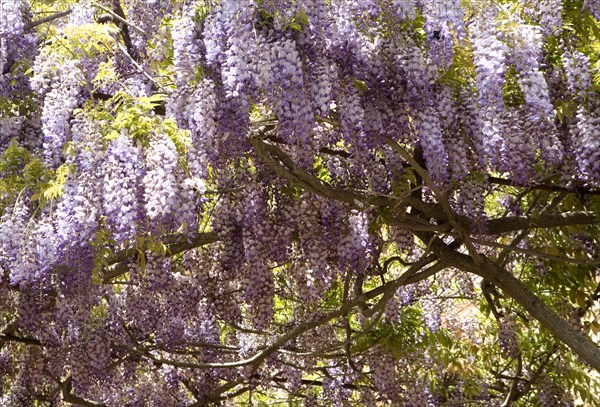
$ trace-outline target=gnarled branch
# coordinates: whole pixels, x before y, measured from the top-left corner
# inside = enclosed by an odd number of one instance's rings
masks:
[[[551,309],[526,286],[514,276],[483,255],[483,263],[480,267],[468,256],[458,252],[436,238],[431,245],[431,249],[438,257],[443,259],[456,268],[478,275],[489,281],[502,290],[517,302],[545,328],[557,338],[570,348],[593,368],[600,371],[600,347],[595,343],[578,331]]]

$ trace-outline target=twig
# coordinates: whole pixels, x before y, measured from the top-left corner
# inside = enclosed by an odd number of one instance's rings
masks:
[[[583,317],[592,306],[594,302],[600,299],[600,281],[593,293],[586,301],[586,302],[582,308],[580,308],[578,312],[580,317]]]
[[[112,10],[102,5],[98,4],[94,5],[101,9],[109,14],[114,18],[120,22],[134,29],[144,35],[148,36],[148,33],[144,31],[144,30],[120,16]]]
[[[517,359],[517,367],[514,379],[512,381],[509,392],[504,402],[501,407],[509,407],[512,403],[518,393],[518,385],[520,381],[519,377],[522,373],[522,356],[519,352]]]
[[[32,22],[28,23],[24,26],[24,32],[28,32],[32,29],[38,26],[52,21],[65,16],[69,15],[72,11],[72,9],[67,9],[67,10],[55,13]]]
[[[201,233],[192,238],[182,235],[173,235],[165,237],[161,242],[167,246],[168,255],[178,254],[190,249],[213,243],[219,240],[217,234],[213,232]],[[115,255],[104,259],[104,263],[108,266],[104,272],[102,281],[105,283],[111,283],[111,280],[128,272],[128,265],[127,261],[135,256],[138,252],[138,248],[133,247],[119,251]]]
[[[467,232],[467,228],[462,227],[461,223],[457,219],[448,202],[446,195],[442,189],[436,186],[425,169],[406,151],[394,140],[386,136],[383,139],[387,145],[399,154],[405,160],[406,160],[422,179],[427,184],[428,184],[437,197],[442,208],[447,216],[448,220],[459,234],[459,236],[466,246],[471,256],[476,263],[481,264],[482,261],[479,254],[472,244],[469,234]]]
[[[138,70],[141,73],[145,76],[159,89],[164,93],[166,94],[167,92],[144,68],[140,66],[136,60],[132,57],[124,46],[120,44],[118,44],[119,49],[125,54],[130,61]]]
[[[382,309],[400,287],[406,284],[410,277],[416,274],[417,271],[436,260],[436,256],[428,256],[418,261],[399,277],[377,288],[366,293],[370,297],[374,298],[375,294],[380,292],[384,295],[376,304],[369,309],[364,311],[363,314],[368,318],[380,309]],[[442,261],[425,270],[434,273],[443,269],[445,266]]]

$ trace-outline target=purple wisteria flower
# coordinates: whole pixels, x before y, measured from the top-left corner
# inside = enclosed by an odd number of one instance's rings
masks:
[[[104,176],[103,183],[104,187],[102,207],[110,230],[118,243],[124,243],[134,239],[143,219],[141,210],[142,200],[140,185],[143,177],[144,164],[141,146],[136,146],[131,138],[125,132],[121,132],[118,137],[109,145],[102,166]]]
[[[10,35],[17,36],[21,35],[25,26],[22,15],[22,8],[25,4],[20,0],[3,0],[0,4],[0,38],[5,39]]]
[[[178,153],[172,140],[164,134],[160,133],[153,136],[146,152],[146,166],[147,170],[142,179],[142,183],[144,187],[144,194],[145,210],[151,224],[157,230],[173,231],[184,225],[188,231],[194,231],[196,224],[196,200],[194,196],[194,185],[188,182],[183,182],[186,178],[178,165]]]

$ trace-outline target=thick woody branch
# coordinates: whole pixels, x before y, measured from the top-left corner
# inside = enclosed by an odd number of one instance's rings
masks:
[[[381,196],[369,192],[335,188],[299,167],[280,148],[257,137],[250,137],[249,141],[258,156],[273,172],[297,186],[324,197],[354,204],[359,203],[384,207],[396,208],[406,206],[414,207],[421,212],[438,220],[438,225],[426,223],[418,223],[407,218],[393,219],[392,223],[400,224],[410,230],[421,231],[425,230],[448,231],[448,227],[442,224],[448,221],[445,211],[437,206],[426,203],[412,196],[403,197]],[[497,235],[525,229],[594,224],[600,222],[600,216],[592,212],[584,212],[559,213],[545,214],[541,216],[518,216],[493,219],[488,221],[486,235]],[[455,216],[454,225],[472,232],[470,220],[463,216]]]
[[[66,402],[81,406],[98,407],[106,407],[106,404],[96,402],[89,400],[76,396],[72,392],[72,379],[70,373],[65,380],[61,384],[62,393],[63,399]]]
[[[215,405],[217,402],[229,398],[226,396],[220,396],[224,393],[234,388],[244,382],[244,378],[239,378],[233,381],[224,383],[209,394],[205,396],[199,401],[189,405],[186,407],[199,407],[204,406]]]
[[[109,10],[114,16],[118,18],[119,23],[118,26],[120,30],[123,41],[132,58],[137,61],[138,57],[130,35],[128,27],[131,25],[127,21],[124,11],[119,0],[112,0],[111,4],[113,9],[114,10]]]
[[[597,196],[600,195],[600,191],[595,190],[591,190],[584,188],[570,189],[565,187],[553,185],[545,184],[533,184],[525,186],[530,190],[539,190],[553,192],[558,192],[571,193],[579,195],[593,195]],[[506,186],[519,187],[516,183],[512,180],[496,177],[487,177],[488,181],[493,184]]]
[[[488,222],[487,229],[487,234],[492,235],[496,235],[525,229],[540,228],[546,228],[579,225],[588,225],[600,222],[600,216],[594,212],[588,211],[580,212],[556,213],[547,214],[537,217],[534,215],[528,217],[520,216],[493,219]]]
[[[525,249],[518,247],[514,244],[508,245],[482,239],[472,238],[471,240],[475,243],[486,246],[508,250],[510,252],[514,252],[526,254],[534,257],[557,261],[567,263],[586,265],[596,265],[600,264],[600,260],[580,259],[553,255],[551,254],[529,249]],[[455,235],[452,233],[447,233],[450,235]]]
[[[366,191],[360,191],[353,189],[343,189],[335,188],[296,165],[291,158],[287,155],[278,147],[256,137],[250,137],[249,142],[253,147],[255,152],[259,157],[273,172],[292,183],[308,191],[327,198],[361,206],[366,205],[370,205],[388,207],[414,206],[422,212],[433,217],[440,214],[440,210],[433,206],[411,196],[402,197],[384,196]]]
[[[503,290],[505,294],[512,298],[518,303],[558,339],[570,348],[593,368],[600,371],[600,347],[573,327],[551,309],[527,287],[510,273],[482,255],[483,263],[480,267],[469,256],[459,253],[438,239],[434,239],[431,245],[431,250],[438,256],[457,268],[480,276],[489,281],[499,288]]]
[[[17,336],[13,334],[0,334],[0,345],[4,342],[14,342],[26,344],[31,345],[42,346],[42,345],[39,340],[31,338]]]
[[[38,340],[34,338],[23,337],[16,334],[19,328],[18,321],[13,320],[0,328],[0,349],[4,342],[14,342],[26,344],[31,345],[42,346],[42,343]]]

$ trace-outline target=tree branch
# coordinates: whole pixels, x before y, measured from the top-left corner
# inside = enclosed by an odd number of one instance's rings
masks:
[[[70,373],[61,384],[63,400],[69,403],[72,403],[77,405],[93,407],[107,407],[105,404],[96,402],[82,398],[71,393],[72,389],[72,378]]]
[[[533,228],[546,228],[577,225],[588,225],[600,222],[600,215],[590,211],[584,211],[580,212],[555,213],[539,216],[533,215],[528,217],[522,216],[508,217],[489,220],[487,226],[487,235],[495,235],[511,232],[518,230]]]
[[[257,154],[270,169],[293,184],[306,190],[324,197],[353,204],[360,202],[369,205],[396,208],[399,203],[413,207],[430,217],[437,219],[439,225],[414,223],[404,219],[393,219],[392,221],[414,231],[421,231],[426,229],[442,231],[448,231],[447,226],[440,225],[449,221],[447,214],[439,206],[428,204],[413,196],[401,197],[385,197],[369,193],[368,191],[358,191],[350,189],[336,189],[298,166],[278,147],[256,137],[250,137],[249,141]],[[586,225],[600,222],[600,216],[590,211],[552,214],[540,216],[520,216],[492,219],[488,221],[486,234],[494,235],[532,228],[544,228],[575,225]],[[472,233],[471,221],[466,217],[452,214],[454,221],[453,226],[462,228]]]
[[[43,346],[40,342],[39,340],[30,338],[22,337],[17,336],[12,334],[0,334],[0,343],[5,342],[15,342],[33,345],[39,346]]]
[[[387,296],[402,285],[416,282],[433,274],[444,267],[441,262],[420,273],[415,272],[436,259],[432,256],[428,256],[414,264],[397,279],[389,282],[384,285],[348,300],[335,310],[314,319],[298,325],[288,333],[281,336],[252,357],[232,362],[214,363],[206,363],[184,362],[156,357],[147,351],[138,349],[137,353],[147,357],[156,362],[183,368],[201,369],[212,368],[233,368],[251,365],[254,373],[270,355],[279,350],[288,342],[308,331],[324,324],[335,318],[342,317],[350,312],[353,308],[364,305],[368,300],[373,299],[383,294]],[[226,383],[206,397],[187,407],[196,407],[204,405],[217,399],[220,394],[231,389],[244,381],[238,378],[237,380]]]
[[[163,244],[167,245],[167,251],[169,255],[174,255],[195,248],[218,241],[219,239],[217,234],[213,232],[198,233],[194,238],[182,234],[166,236],[163,240]],[[103,261],[108,267],[106,268],[102,279],[103,283],[110,283],[112,279],[123,275],[128,272],[128,260],[137,255],[139,248],[128,248],[118,252],[113,256],[107,258]],[[145,250],[144,246],[141,250]]]
[[[110,13],[114,16],[118,18],[119,24],[117,24],[120,30],[123,41],[132,59],[137,60],[138,58],[137,54],[130,36],[128,28],[131,24],[127,22],[124,11],[119,0],[112,0],[111,3],[113,10],[110,10],[103,7],[104,10]]]
[[[138,71],[138,72],[142,74],[159,89],[166,95],[167,91],[137,62],[135,57],[132,55],[131,51],[127,49],[120,44],[118,44],[118,47],[121,51],[130,61]]]
[[[283,178],[294,184],[308,191],[327,198],[353,204],[371,205],[396,208],[402,205],[411,206],[415,207],[424,213],[433,217],[439,216],[440,210],[434,206],[426,203],[412,196],[407,196],[402,198],[370,193],[369,191],[360,191],[353,189],[337,189],[299,167],[280,149],[276,146],[268,143],[254,136],[248,139],[249,143],[254,147],[256,153],[270,169]]]
[[[69,15],[72,11],[72,9],[67,9],[67,10],[55,13],[42,18],[38,20],[27,23],[24,27],[24,32],[28,32],[32,30],[34,28],[38,26],[43,24],[48,23],[62,17]]]
[[[520,248],[514,245],[508,245],[482,239],[472,238],[471,240],[475,243],[486,246],[500,248],[520,253],[527,254],[531,256],[557,261],[568,263],[584,265],[596,265],[600,264],[600,260],[588,260],[565,257],[558,256],[534,250]],[[458,234],[452,233],[446,233],[452,236]]]
[[[113,18],[119,22],[134,29],[140,33],[147,36],[149,35],[144,30],[125,19],[124,13],[122,9],[119,5],[120,11],[120,13],[116,13],[112,10],[102,5],[99,4],[95,6],[106,12]]]
[[[509,392],[504,402],[501,407],[509,407],[515,399],[518,393],[518,385],[521,380],[520,377],[522,374],[522,356],[520,353],[517,357],[517,366],[515,374],[511,384]]]
[[[600,195],[600,191],[595,190],[591,190],[583,188],[571,189],[565,187],[553,185],[543,184],[533,184],[525,186],[531,190],[541,190],[553,192],[562,192],[571,193],[579,195]],[[487,177],[488,181],[493,184],[516,187],[520,187],[514,182],[515,181],[497,177]]]
[[[569,324],[555,312],[551,309],[527,287],[510,273],[482,255],[483,266],[477,266],[469,256],[462,254],[451,248],[436,237],[431,245],[432,251],[438,256],[457,268],[478,275],[491,282],[501,289],[518,303],[557,338],[570,348],[593,368],[600,371],[600,347]]]

